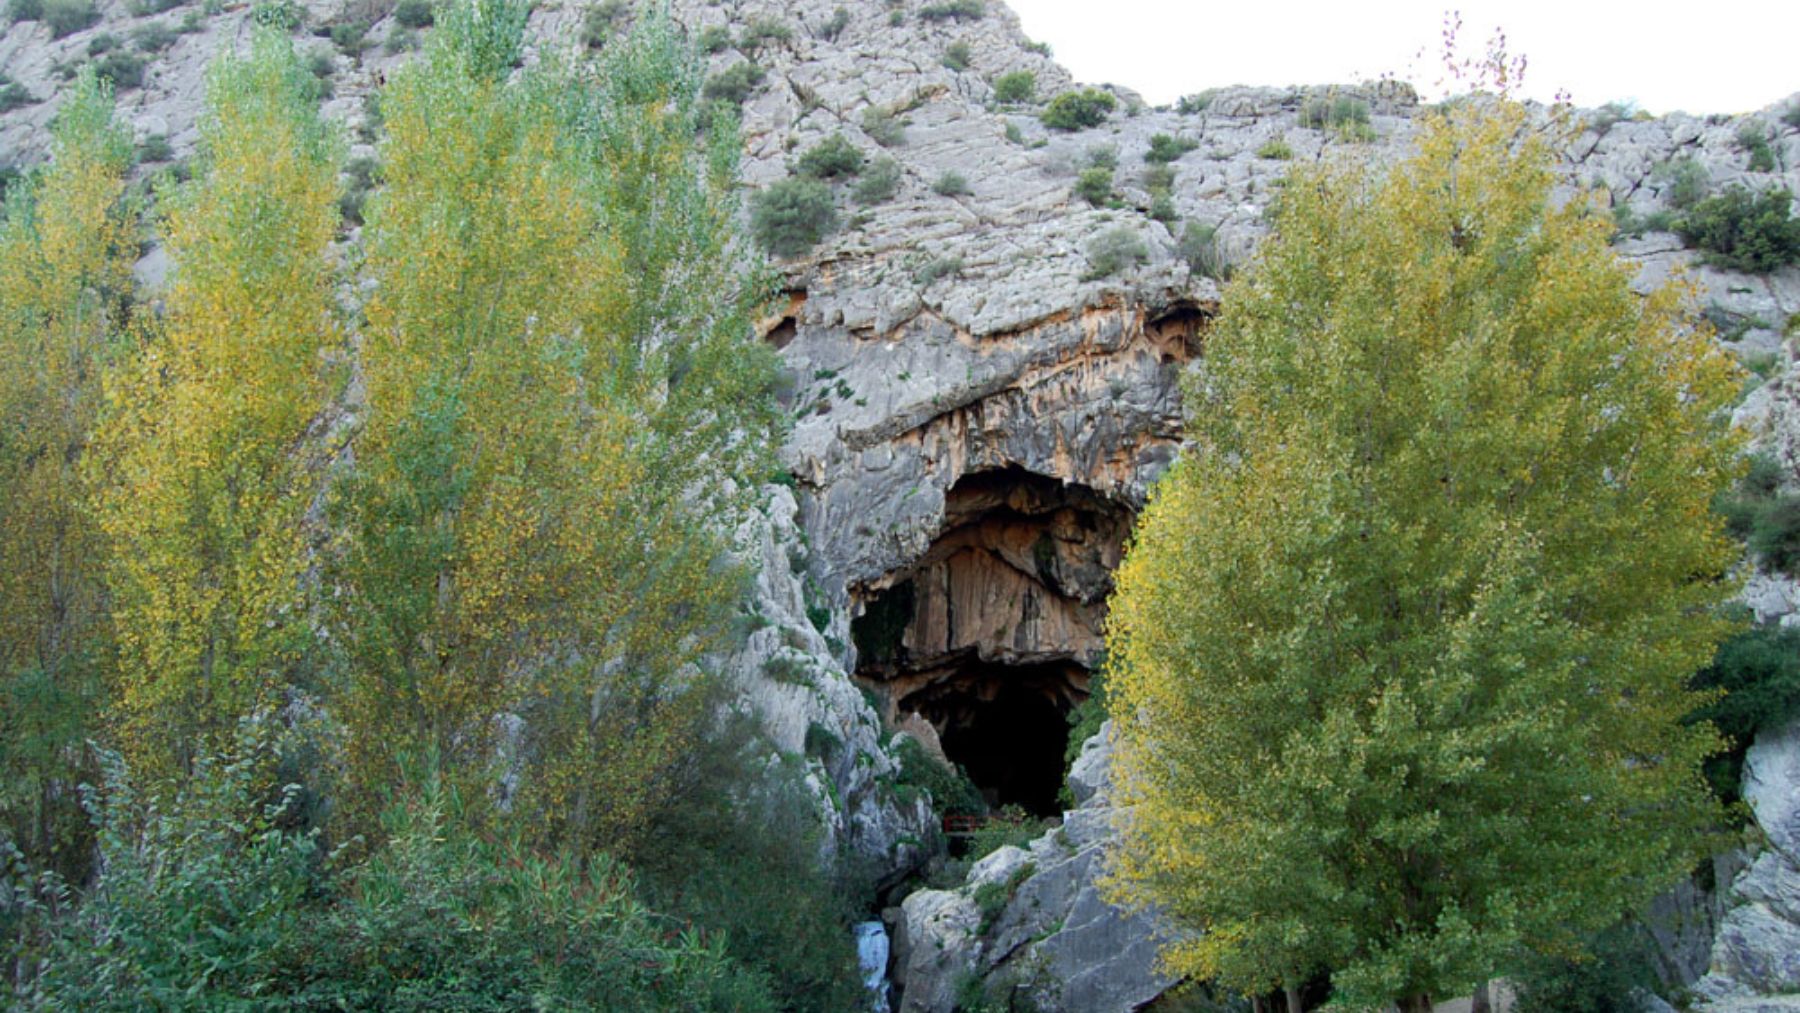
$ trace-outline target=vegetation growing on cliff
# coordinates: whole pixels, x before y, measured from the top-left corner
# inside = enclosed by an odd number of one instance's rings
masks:
[[[1462,994],[1525,951],[1563,952],[1685,873],[1716,813],[1698,769],[1720,743],[1714,728],[1681,720],[1706,698],[1686,685],[1730,626],[1719,614],[1735,549],[1708,503],[1732,478],[1737,448],[1722,415],[1736,391],[1736,369],[1705,335],[1683,327],[1678,292],[1637,297],[1607,248],[1607,225],[1581,201],[1551,205],[1550,148],[1515,105],[1461,106],[1426,122],[1418,155],[1378,180],[1349,165],[1301,171],[1288,185],[1257,266],[1228,290],[1203,372],[1185,388],[1195,446],[1159,484],[1120,572],[1108,630],[1108,690],[1119,732],[1116,774],[1132,803],[1115,887],[1204,932],[1166,950],[1169,966],[1259,994],[1329,974],[1336,997],[1353,1006],[1429,1009],[1429,997]]]

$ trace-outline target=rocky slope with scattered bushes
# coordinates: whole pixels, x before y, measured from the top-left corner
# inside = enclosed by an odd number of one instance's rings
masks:
[[[740,697],[782,751],[803,758],[831,840],[863,858],[885,888],[928,864],[940,842],[929,802],[906,777],[894,728],[912,728],[935,754],[942,729],[865,669],[856,621],[947,555],[967,520],[1001,508],[1037,518],[1076,508],[1127,520],[1180,447],[1176,377],[1201,353],[1224,279],[1251,256],[1291,163],[1339,156],[1387,161],[1406,150],[1421,105],[1404,84],[1223,88],[1154,109],[1127,88],[1078,86],[1001,3],[968,0],[835,3],[830,0],[677,0],[670,6],[707,61],[707,97],[742,109],[747,228],[779,265],[783,293],[758,329],[783,355],[792,428],[769,509],[741,538],[761,564],[755,628],[731,663]],[[1745,604],[1767,631],[1800,623],[1800,401],[1791,337],[1800,302],[1800,226],[1775,195],[1800,190],[1800,94],[1738,116],[1638,116],[1616,107],[1585,111],[1565,150],[1565,197],[1587,192],[1618,221],[1618,247],[1646,289],[1685,271],[1706,316],[1751,375],[1738,415],[1764,456],[1734,518],[1753,548]],[[432,8],[415,0],[266,0],[257,4],[153,0],[10,0],[0,41],[0,174],[42,159],[63,83],[86,61],[112,80],[139,147],[139,178],[186,171],[211,54],[244,43],[251,22],[287,24],[302,41],[326,111],[349,137],[344,244],[356,248],[362,198],[380,183],[376,88],[432,28]],[[976,862],[964,883],[914,893],[887,914],[899,934],[894,974],[905,1010],[971,1009],[1022,988],[1045,1008],[1131,1009],[1170,985],[1149,970],[1153,920],[1112,911],[1093,887],[1107,837],[1099,744],[1077,765],[1075,804],[1060,828]],[[1791,753],[1796,731],[1749,724],[1744,795],[1765,838],[1721,895],[1727,906],[1696,994],[1723,1009],[1757,1009],[1755,996],[1800,992],[1800,883],[1789,801],[1800,788]],[[971,573],[946,563],[945,607],[975,603],[984,633],[905,673],[909,687],[952,687],[955,659],[1065,666],[1049,693],[1078,696],[1086,688],[1104,576],[1081,578],[1076,535],[1045,520],[1039,541],[975,546],[1031,580],[1014,598],[1071,603],[1056,624],[956,585]],[[630,3],[545,0],[532,9],[528,59],[569,58],[604,48],[635,17]],[[1090,500],[1027,506],[1026,479],[973,496],[969,482],[998,475],[1038,478]],[[153,248],[137,263],[140,282],[160,285],[169,265]],[[895,642],[915,646],[927,627],[902,622]]]

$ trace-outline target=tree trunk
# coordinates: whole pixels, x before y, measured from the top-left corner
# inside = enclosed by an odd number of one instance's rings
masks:
[[[1492,1005],[1490,991],[1490,985],[1489,981],[1483,981],[1476,989],[1472,998],[1471,1013],[1492,1013]]]
[[[1403,1013],[1431,1013],[1432,1005],[1430,997],[1424,993],[1415,993],[1405,997],[1401,1005]]]
[[[1303,1008],[1300,987],[1292,985],[1284,986],[1288,1013],[1303,1013]]]
[[[1253,1013],[1265,1013],[1263,997],[1260,995],[1252,996],[1252,1009]]]

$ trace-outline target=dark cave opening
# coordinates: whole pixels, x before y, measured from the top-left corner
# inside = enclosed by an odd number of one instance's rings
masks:
[[[1102,650],[1101,624],[1105,600],[1131,518],[1131,510],[1088,487],[1011,467],[967,474],[946,493],[943,526],[919,560],[853,592],[862,606],[850,630],[859,656],[856,677],[886,700],[887,717],[967,772],[991,807],[1017,806],[1038,817],[1059,814],[1068,736],[1067,713],[1087,695],[1089,675]]]

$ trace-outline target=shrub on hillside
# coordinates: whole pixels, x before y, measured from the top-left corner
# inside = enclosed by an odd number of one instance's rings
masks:
[[[896,193],[902,174],[900,164],[892,157],[882,156],[868,165],[853,189],[853,197],[859,204],[870,205],[890,199]]]
[[[709,101],[722,101],[734,106],[740,106],[764,79],[766,73],[754,63],[742,62],[730,66],[709,78],[703,88],[703,97]]]
[[[1290,145],[1282,138],[1272,138],[1260,145],[1256,152],[1257,157],[1272,160],[1288,160],[1293,158],[1294,153]]]
[[[960,72],[968,69],[972,60],[972,48],[967,42],[958,40],[947,47],[941,62],[947,68],[953,71]]]
[[[1688,157],[1658,164],[1651,172],[1651,181],[1658,184],[1664,201],[1672,208],[1679,210],[1688,210],[1704,198],[1710,186],[1710,176],[1708,170],[1697,158]]]
[[[789,178],[777,182],[756,194],[752,201],[751,226],[754,237],[769,252],[780,257],[793,257],[806,253],[836,227],[838,221],[829,187],[815,179]]]
[[[1148,248],[1144,241],[1130,225],[1118,225],[1104,232],[1091,241],[1086,250],[1086,255],[1091,268],[1085,280],[1093,280],[1111,276],[1144,262],[1148,257]]]
[[[44,9],[44,0],[10,0],[7,7],[8,20],[13,23],[38,20],[43,17]]]
[[[430,0],[400,0],[394,10],[394,16],[398,24],[409,29],[420,29],[432,26],[436,17]]]
[[[1178,159],[1187,153],[1198,148],[1200,142],[1187,138],[1179,138],[1164,134],[1157,134],[1152,136],[1148,150],[1144,156],[1145,162],[1156,163],[1168,163]]]
[[[953,170],[947,170],[934,182],[932,188],[934,192],[942,196],[950,197],[965,196],[973,193],[965,176]]]
[[[992,82],[994,101],[1005,104],[1029,103],[1035,99],[1035,74],[1029,70],[1020,70],[999,75]]]
[[[1193,274],[1219,281],[1229,280],[1232,271],[1221,250],[1217,240],[1217,227],[1196,222],[1190,222],[1184,227],[1178,245],[1178,253],[1187,263]]]
[[[1742,187],[1731,187],[1722,193],[1698,202],[1676,224],[1676,230],[1687,245],[1706,251],[1709,263],[1751,273],[1767,273],[1800,261],[1800,221],[1791,216],[1792,193],[1784,187],[1753,192]]]
[[[92,26],[100,16],[91,0],[45,0],[42,9],[42,21],[51,28],[52,38],[59,39]]]
[[[30,104],[34,104],[37,100],[24,86],[16,82],[0,78],[0,113],[5,113]]]
[[[797,161],[797,170],[803,175],[818,179],[833,179],[855,175],[861,171],[864,161],[862,153],[841,134],[835,134],[805,151]]]
[[[904,125],[901,120],[886,108],[879,106],[870,106],[864,110],[861,119],[862,128],[869,137],[884,147],[891,147],[904,144],[906,139]]]
[[[1370,110],[1366,102],[1349,96],[1332,97],[1316,96],[1304,100],[1299,113],[1300,125],[1316,129],[1339,128],[1351,125],[1368,124],[1370,119]]]
[[[931,21],[953,19],[979,19],[985,15],[985,5],[983,0],[943,0],[923,6],[919,11],[920,20]]]
[[[945,764],[930,755],[920,743],[909,735],[903,735],[895,750],[901,767],[897,782],[901,787],[924,791],[930,796],[934,809],[941,815],[981,815],[987,813],[987,805],[980,791],[960,767]]]
[[[116,91],[125,91],[142,87],[145,62],[141,57],[122,51],[114,51],[109,53],[96,63],[96,71],[99,77],[111,81]]]
[[[1102,166],[1096,166],[1084,170],[1080,173],[1074,188],[1076,195],[1095,206],[1104,206],[1111,200],[1114,179],[1112,169]]]
[[[1071,131],[1098,126],[1116,108],[1116,100],[1111,94],[1095,89],[1086,90],[1065,92],[1053,98],[1040,115],[1041,122],[1051,129]]]
[[[1800,629],[1757,625],[1720,645],[1712,664],[1695,675],[1692,681],[1694,688],[1725,690],[1725,695],[1695,713],[1690,720],[1710,720],[1728,740],[1727,751],[1706,760],[1705,772],[1716,794],[1729,802],[1738,798],[1745,754],[1759,731],[1779,727],[1800,712]]]

